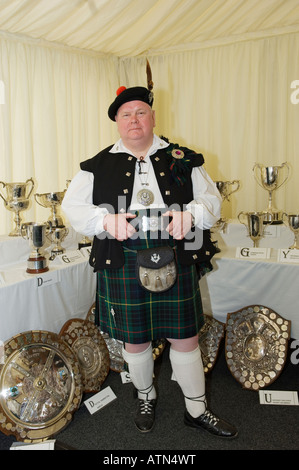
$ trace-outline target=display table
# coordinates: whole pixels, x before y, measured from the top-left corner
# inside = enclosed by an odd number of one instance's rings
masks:
[[[228,314],[250,305],[265,305],[292,322],[291,331],[292,338],[299,339],[299,331],[298,296],[299,276],[299,263],[278,261],[279,250],[289,247],[293,242],[293,234],[288,228],[282,225],[267,227],[268,234],[260,241],[259,246],[270,248],[270,258],[264,259],[238,258],[236,254],[238,247],[253,247],[253,242],[247,235],[246,227],[236,221],[230,221],[225,231],[213,231],[213,239],[217,239],[221,252],[215,255],[212,262],[214,268],[212,272],[203,277],[200,282],[204,313],[211,315],[218,320],[225,323]]]
[[[71,318],[86,318],[88,312],[95,299],[96,277],[88,262],[88,252],[82,253],[75,251],[78,245],[78,241],[81,237],[70,230],[70,234],[62,244],[66,249],[64,261],[59,256],[53,261],[49,261],[49,271],[39,274],[30,274],[26,272],[28,255],[30,251],[29,242],[19,237],[0,236],[0,340],[5,341],[17,334],[30,330],[45,330],[58,333],[65,322]],[[74,256],[77,252],[80,256]]]

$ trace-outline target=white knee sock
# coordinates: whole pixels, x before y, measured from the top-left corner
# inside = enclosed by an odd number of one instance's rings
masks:
[[[184,395],[186,407],[192,417],[197,417],[204,413],[206,409],[205,394],[205,378],[200,349],[197,347],[194,351],[188,352],[181,352],[174,350],[171,346],[170,351],[170,359],[174,375]]]
[[[138,398],[143,399],[151,400],[156,398],[156,391],[153,384],[154,360],[152,350],[152,344],[146,350],[140,353],[129,353],[123,348],[122,352],[124,360],[127,362],[131,379],[135,387],[138,391]]]

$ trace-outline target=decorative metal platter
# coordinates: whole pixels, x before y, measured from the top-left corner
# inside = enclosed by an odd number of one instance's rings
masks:
[[[77,357],[82,377],[83,388],[86,393],[96,392],[100,390],[102,384],[108,375],[110,367],[110,362],[109,353],[104,339],[96,326],[93,322],[75,318],[68,321],[64,324],[59,334],[59,337],[68,344],[71,349],[73,350]]]
[[[35,442],[44,440],[57,434],[69,424],[73,414],[79,407],[82,396],[82,386],[79,366],[72,350],[56,334],[46,331],[30,331],[16,335],[4,343],[4,363],[1,367],[0,376],[0,429],[5,435],[14,434],[17,440],[28,442]]]
[[[198,335],[198,341],[202,356],[204,371],[206,373],[210,372],[213,368],[215,364],[218,354],[221,341],[224,336],[225,324],[219,321],[208,315],[204,315],[205,322]]]
[[[288,343],[290,336],[291,322],[282,317],[268,307],[252,305],[244,308],[239,311],[227,314],[225,351],[227,366],[234,377],[244,388],[256,391],[269,385],[275,381],[282,371],[287,357]]]

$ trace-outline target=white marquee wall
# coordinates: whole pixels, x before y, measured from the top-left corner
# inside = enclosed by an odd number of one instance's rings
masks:
[[[117,138],[115,126],[107,117],[107,109],[119,85],[132,86],[139,84],[146,85],[145,63],[147,57],[152,68],[157,116],[157,133],[202,152],[206,159],[206,168],[214,180],[241,180],[241,188],[225,206],[226,215],[234,217],[242,210],[263,210],[267,204],[267,194],[254,180],[252,169],[255,161],[267,166],[279,165],[286,161],[291,166],[291,178],[275,195],[275,205],[287,212],[299,212],[297,184],[299,177],[299,162],[297,156],[299,145],[299,105],[295,88],[299,75],[299,32],[240,41],[235,43],[203,47],[193,50],[163,52],[145,56],[123,58],[99,55],[94,53],[27,39],[0,32],[0,96],[2,100],[0,106],[0,182],[24,181],[32,176],[36,182],[35,192],[63,191],[67,179],[71,179],[79,167],[79,162],[93,155]],[[24,220],[39,220],[48,218],[48,212],[33,201],[31,209],[23,213]],[[9,233],[12,223],[12,214],[7,211],[0,199],[1,234]]]

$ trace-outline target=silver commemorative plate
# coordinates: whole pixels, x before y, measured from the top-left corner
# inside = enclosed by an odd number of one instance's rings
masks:
[[[78,362],[72,350],[56,334],[46,331],[30,331],[14,336],[4,344],[4,363],[1,367],[0,378],[0,429],[5,434],[15,436],[17,440],[27,442],[35,442],[42,441],[56,435],[70,423],[73,414],[79,407],[83,392],[80,372]]]
[[[59,334],[60,338],[67,343],[69,347],[73,350],[77,357],[82,377],[83,388],[86,393],[96,392],[100,390],[102,384],[109,373],[110,365],[109,353],[104,339],[95,324],[92,322],[76,318],[67,321],[63,326]]]
[[[288,343],[290,336],[291,322],[285,319],[268,307],[252,305],[241,309],[239,311],[227,314],[226,330],[225,353],[227,365],[234,378],[241,384],[243,388],[256,391],[268,386],[276,380],[282,371],[286,362],[288,347]]]
[[[218,354],[221,341],[224,336],[225,324],[219,321],[208,315],[204,315],[205,323],[201,329],[198,335],[198,341],[202,356],[204,371],[206,373],[210,372],[213,368],[215,364]]]

